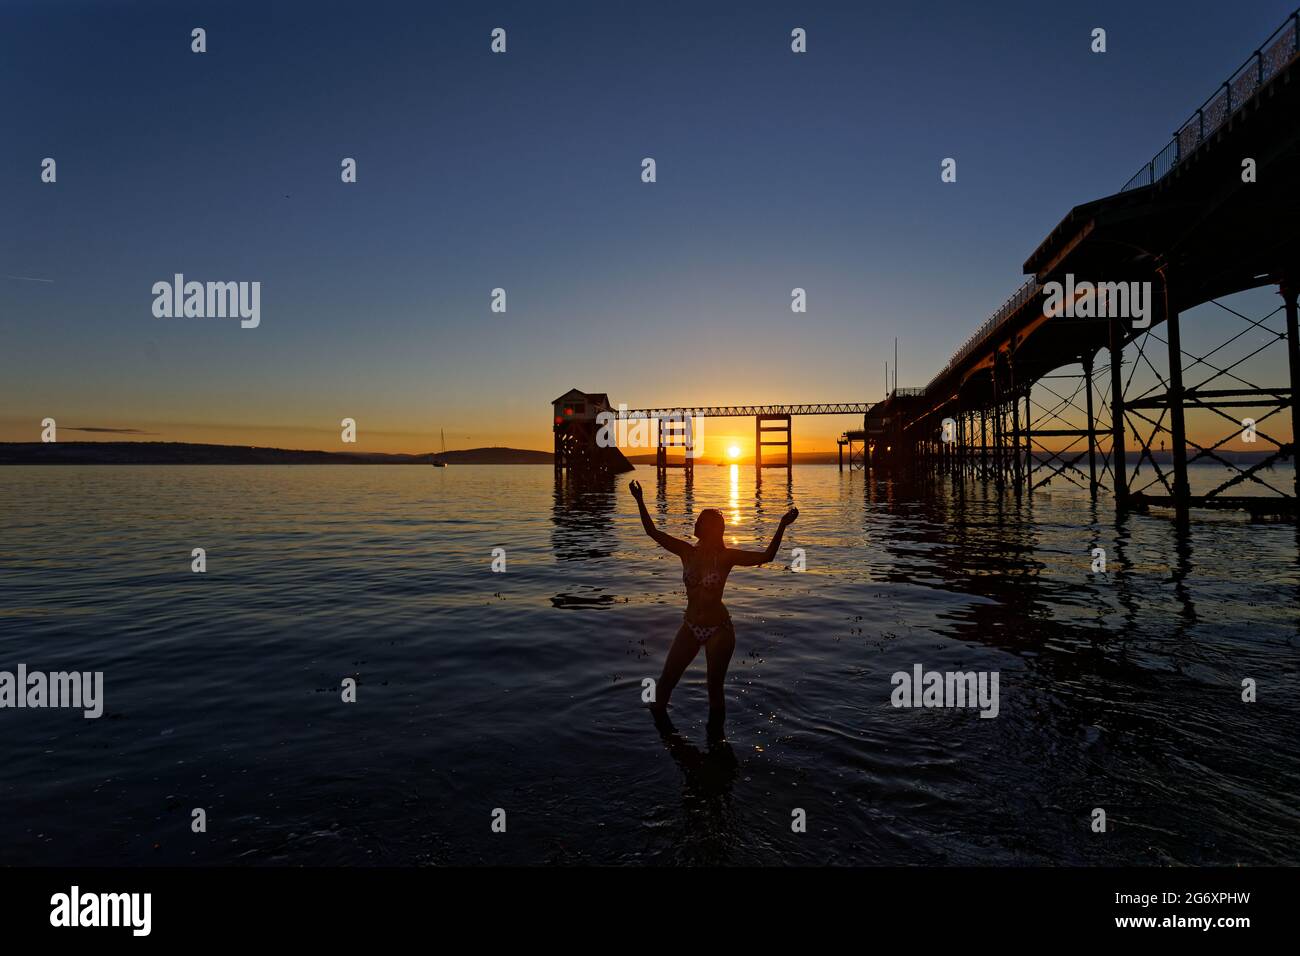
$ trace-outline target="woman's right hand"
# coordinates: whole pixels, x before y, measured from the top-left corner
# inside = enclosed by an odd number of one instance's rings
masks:
[[[634,480],[629,483],[629,489],[633,497],[639,502],[642,500],[643,494],[639,481]]]

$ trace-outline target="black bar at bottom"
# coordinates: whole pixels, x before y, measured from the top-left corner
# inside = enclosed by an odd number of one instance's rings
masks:
[[[773,920],[821,939],[837,929],[875,943],[883,937],[913,939],[919,952],[931,952],[935,943],[1032,939],[1131,938],[1138,941],[1210,938],[1221,946],[1272,938],[1292,924],[1296,870],[1280,868],[892,868],[661,869],[657,868],[497,868],[413,869],[0,869],[0,913],[6,942],[44,936],[81,944],[133,940],[133,927],[54,927],[61,894],[70,899],[73,885],[81,902],[100,894],[149,893],[149,937],[168,943],[291,939],[295,944],[365,942],[378,949],[382,940],[467,938],[475,947],[513,935],[552,935],[568,942],[645,933],[647,939],[712,922],[724,925],[729,943],[749,932],[769,932]]]

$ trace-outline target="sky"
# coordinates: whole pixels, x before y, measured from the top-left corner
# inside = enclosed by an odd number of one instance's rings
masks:
[[[128,438],[338,449],[342,418],[356,420],[359,450],[421,452],[490,445],[550,449],[550,400],[575,386],[633,406],[878,400],[897,336],[900,385],[922,385],[1021,282],[1022,262],[1073,205],[1116,192],[1291,11],[1287,2],[1167,2],[611,3],[0,2],[0,441],[38,441],[42,418],[55,418],[61,440]],[[251,329],[230,318],[156,318],[152,287],[179,272],[188,280],[261,282],[260,325]],[[796,419],[796,450],[828,449],[853,419]],[[709,422],[709,440],[752,446],[751,422]],[[1256,318],[1280,304],[1263,289],[1239,297]],[[807,54],[790,52],[792,28],[807,30]],[[1092,28],[1107,30],[1107,52],[1090,52]],[[940,182],[940,162],[957,159],[957,182]],[[491,30],[506,29],[507,53],[491,53]],[[207,53],[191,52],[193,27],[206,29]],[[357,182],[340,181],[343,158],[357,160]],[[791,313],[794,287],[806,289],[807,313]],[[57,182],[41,182],[43,158],[56,159]],[[655,159],[657,182],[642,183],[643,158]],[[494,288],[506,290],[506,312],[490,311]]]

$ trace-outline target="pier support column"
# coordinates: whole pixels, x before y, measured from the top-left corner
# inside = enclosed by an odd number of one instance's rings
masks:
[[[655,428],[657,436],[656,447],[656,471],[657,479],[662,480],[666,479],[667,469],[667,450],[666,446],[667,432],[662,419],[655,419]]]
[[[986,480],[988,475],[988,465],[987,461],[988,443],[988,434],[986,410],[982,408],[980,410],[980,471],[982,480]]]
[[[1093,369],[1093,356],[1090,351],[1082,360],[1085,382],[1086,396],[1087,434],[1090,478],[1089,483],[1090,497],[1095,500],[1097,496],[1096,461],[1095,422],[1094,413],[1092,377]]]
[[[694,418],[688,415],[684,418],[683,427],[683,440],[684,456],[683,465],[685,477],[688,483],[693,480],[693,471],[695,458],[694,441]]]
[[[961,412],[957,419],[957,435],[958,447],[957,466],[956,470],[959,477],[964,480],[966,476],[968,445],[967,427],[969,415],[965,412]]]
[[[1032,438],[1032,417],[1031,394],[1032,386],[1028,386],[1025,395],[1025,408],[1024,431],[1025,438],[1024,453],[1024,463],[1026,483],[1026,490],[1031,493],[1033,489],[1033,461]]]
[[[1020,435],[1021,436],[1020,409],[1018,397],[1013,394],[1010,401],[1012,412],[1012,436],[1010,448],[1011,456],[1011,475],[1017,494],[1021,491],[1021,467],[1020,463],[1021,449]]]
[[[999,465],[1000,481],[1005,485],[1010,476],[1010,470],[1008,456],[1008,431],[1010,423],[1007,403],[1005,397],[999,407],[998,424],[998,435],[997,444]]]
[[[766,467],[785,467],[788,473],[792,473],[792,420],[790,415],[773,414],[756,416],[756,432],[755,453],[756,467],[761,477],[762,459],[762,447],[767,446],[785,446],[785,461],[780,464],[771,464]],[[765,433],[782,433],[784,441],[764,440]],[[764,422],[771,423],[765,426]]]
[[[1190,503],[1190,490],[1188,481],[1184,408],[1184,391],[1182,373],[1182,357],[1178,312],[1174,306],[1170,287],[1171,283],[1170,270],[1167,265],[1160,272],[1163,293],[1162,300],[1167,328],[1169,375],[1168,401],[1171,420],[1171,437],[1174,473],[1173,496],[1178,520],[1187,521]]]
[[[950,444],[950,474],[954,477],[959,477],[961,469],[961,433],[963,417],[962,413],[954,411],[951,416],[953,418],[952,437]]]
[[[1286,318],[1286,329],[1291,391],[1290,396],[1292,427],[1292,458],[1295,469],[1294,490],[1296,497],[1300,499],[1300,332],[1297,317],[1297,296],[1298,288],[1295,276],[1288,276],[1281,285],[1280,293],[1284,299]]]
[[[967,467],[969,475],[972,479],[976,476],[976,456],[975,452],[976,428],[976,413],[972,411],[968,413],[968,423],[967,432],[968,438],[967,461]]]
[[[1127,478],[1127,466],[1125,446],[1125,426],[1122,369],[1123,332],[1119,319],[1111,318],[1110,323],[1110,352],[1112,396],[1111,400],[1112,464],[1113,482],[1117,508],[1126,508],[1128,495]]]
[[[1002,432],[1005,424],[1003,416],[1004,407],[1000,402],[995,405],[992,425],[993,437],[992,456],[995,481],[998,487],[1002,487],[1004,476],[1002,438]]]
[[[942,473],[946,476],[950,474],[953,448],[952,442],[943,442],[941,438],[938,444],[940,448]],[[940,435],[942,428],[942,424],[940,424]]]

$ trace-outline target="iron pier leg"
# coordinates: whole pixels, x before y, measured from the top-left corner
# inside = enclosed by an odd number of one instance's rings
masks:
[[[980,433],[981,437],[980,454],[980,471],[982,480],[987,480],[988,474],[987,452],[988,450],[988,437],[987,418],[985,409],[980,408]]]
[[[1178,520],[1186,522],[1188,515],[1190,492],[1187,471],[1187,463],[1180,333],[1178,312],[1173,306],[1173,297],[1170,290],[1170,271],[1167,266],[1161,273],[1166,326],[1168,339],[1169,383],[1168,398],[1171,417],[1171,436],[1174,472],[1173,492]]]
[[[1290,397],[1292,420],[1292,459],[1296,470],[1294,486],[1296,497],[1300,499],[1300,335],[1297,318],[1297,286],[1291,276],[1281,283],[1280,291],[1285,303],[1287,344],[1290,376]]]
[[[1032,432],[1032,419],[1031,390],[1032,386],[1028,386],[1025,395],[1025,416],[1024,425],[1025,445],[1024,450],[1025,462],[1026,490],[1031,493],[1033,489],[1033,469]]]
[[[1110,321],[1110,354],[1112,387],[1111,414],[1112,446],[1111,461],[1117,510],[1126,509],[1128,496],[1127,475],[1127,464],[1125,446],[1125,426],[1122,367],[1123,334],[1119,319],[1113,317]]]
[[[1090,474],[1090,496],[1095,500],[1097,496],[1095,427],[1092,380],[1093,364],[1093,356],[1091,352],[1084,358],[1083,367],[1086,392],[1087,433]]]

